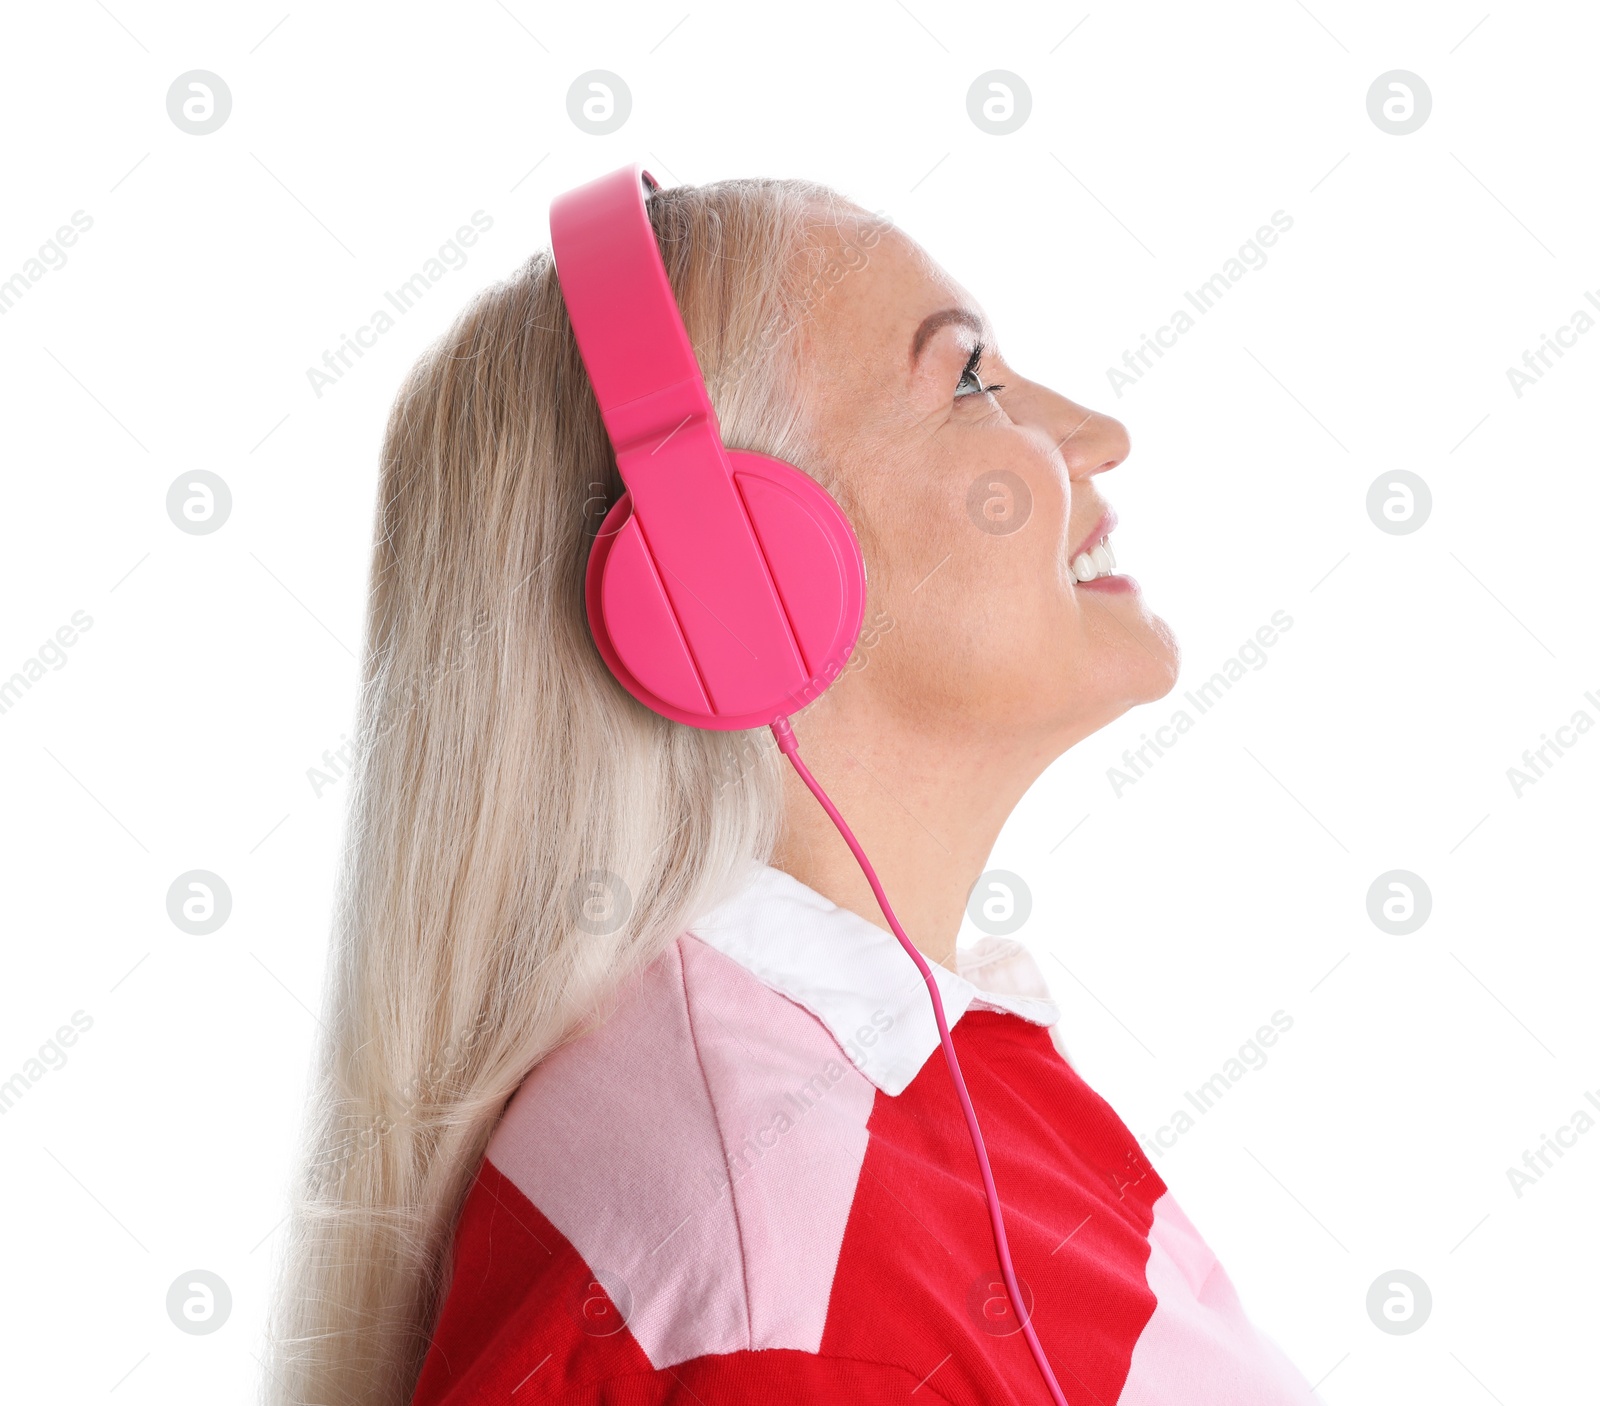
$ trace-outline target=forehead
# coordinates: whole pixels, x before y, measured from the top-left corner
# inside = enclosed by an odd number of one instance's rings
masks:
[[[886,226],[861,210],[842,223],[839,229],[820,230],[815,237],[827,269],[842,270],[835,281],[825,281],[825,290],[809,309],[808,329],[812,346],[881,368],[896,367],[908,375],[917,331],[931,315],[954,308],[978,309],[970,296],[913,240],[894,226]]]

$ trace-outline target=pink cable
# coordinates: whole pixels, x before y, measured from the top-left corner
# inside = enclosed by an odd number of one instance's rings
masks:
[[[779,747],[834,824],[852,852],[873,891],[877,901],[897,940],[918,968],[929,991],[942,1048],[949,1073],[965,1117],[983,1183],[995,1249],[1009,1298],[1039,1371],[1056,1406],[1068,1406],[1024,1308],[1008,1248],[1000,1202],[980,1128],[951,1039],[940,993],[929,965],[902,928],[866,854],[841,815],[801,759],[797,740],[786,717],[770,725]]]

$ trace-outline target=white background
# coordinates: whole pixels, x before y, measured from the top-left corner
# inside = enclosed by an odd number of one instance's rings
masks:
[[[351,730],[379,433],[402,372],[474,291],[545,243],[552,194],[636,158],[670,184],[757,173],[822,179],[917,237],[985,306],[1019,369],[1128,423],[1135,454],[1102,484],[1122,515],[1117,552],[1185,646],[1179,689],[1075,749],[1026,797],[994,856],[1032,890],[1029,937],[1058,989],[1076,1062],[1137,1133],[1148,1137],[1278,1009],[1294,1026],[1157,1164],[1265,1327],[1331,1403],[1535,1402],[1592,1395],[1599,1128],[1517,1197],[1506,1172],[1600,1088],[1592,886],[1599,734],[1591,732],[1518,797],[1505,772],[1597,691],[1594,412],[1599,329],[1518,398],[1505,372],[1600,290],[1595,155],[1600,28],[1591,6],[1357,3],[988,7],[920,0],[803,7],[496,4],[275,8],[75,2],[9,11],[3,280],[79,209],[94,226],[0,318],[7,472],[0,677],[10,677],[81,609],[94,623],[1,719],[7,980],[0,987],[0,1081],[19,1071],[77,1010],[93,1025],[0,1119],[8,1252],[0,1299],[16,1399],[174,1403],[249,1397],[311,1046],[342,821],[340,787],[315,795],[306,773]],[[305,374],[479,209],[494,227],[339,383],[317,398]],[[1280,209],[1294,227],[1141,381],[1117,397],[1105,373]],[[1106,771],[1280,609],[1294,624],[1213,710],[1119,797]],[[209,1337],[178,1333],[164,1309],[169,1284],[201,1267],[231,1286],[232,1319]],[[234,911],[216,934],[189,936],[167,918],[167,887],[191,868],[223,876]],[[622,76],[634,109],[617,134],[592,137],[567,118],[566,90],[590,68]],[[233,515],[214,535],[186,536],[165,515],[168,485],[200,469],[230,485]],[[1434,906],[1420,931],[1393,937],[1368,919],[1367,888],[1392,868],[1422,876]],[[1427,481],[1434,508],[1419,532],[1387,535],[1366,514],[1368,485],[1399,468]],[[1369,1285],[1396,1268],[1428,1283],[1432,1317],[1412,1335],[1380,1333],[1365,1309]],[[1434,98],[1425,126],[1396,137],[1368,118],[1367,88],[1392,68],[1420,74]],[[180,131],[165,110],[173,79],[198,67],[225,79],[233,113],[209,136]],[[990,68],[1020,75],[1034,103],[1020,131],[994,137],[968,118],[967,89]]]

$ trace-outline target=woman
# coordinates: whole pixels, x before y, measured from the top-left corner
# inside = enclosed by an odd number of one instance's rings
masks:
[[[1113,517],[1096,480],[1129,453],[1123,426],[1022,377],[1004,362],[979,306],[910,240],[820,186],[794,181],[737,181],[653,193],[648,216],[728,444],[796,463],[836,496],[859,536],[869,572],[868,627],[844,677],[792,722],[801,748],[870,854],[906,930],[934,968],[1004,1203],[1023,1314],[1001,1281],[972,1153],[920,977],[894,938],[852,853],[765,733],[700,732],[647,711],[606,670],[585,621],[584,570],[598,524],[622,487],[549,256],[482,294],[408,378],[386,434],[355,797],[309,1169],[277,1326],[274,1401],[439,1406],[543,1399],[592,1403],[924,1399],[955,1402],[1286,1403],[1310,1398],[1304,1380],[1245,1317],[1224,1274],[1115,1113],[1082,1083],[1052,1038],[1057,1014],[1032,959],[1011,940],[955,948],[963,912],[1009,809],[1061,751],[1175,681],[1177,646],[1109,554]]]

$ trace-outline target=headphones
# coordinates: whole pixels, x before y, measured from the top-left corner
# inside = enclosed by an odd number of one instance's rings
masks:
[[[859,635],[865,602],[865,567],[859,543],[843,511],[821,485],[793,466],[765,455],[726,448],[646,212],[644,190],[660,188],[650,173],[633,164],[556,197],[550,212],[551,241],[560,286],[626,490],[605,517],[588,560],[585,608],[599,652],[620,683],[643,705],[679,723],[722,731],[772,725],[818,697],[844,668]]]
[[[1055,1406],[1068,1406],[1025,1309],[1007,1245],[999,1196],[932,971],[902,927],[862,846],[802,759],[788,717],[823,693],[844,668],[861,630],[866,586],[864,559],[852,527],[832,496],[796,467],[762,454],[726,449],[644,205],[646,191],[660,188],[650,173],[632,164],[558,196],[550,210],[551,239],[558,280],[626,490],[604,518],[586,566],[585,606],[598,651],[622,686],[646,707],[678,723],[720,731],[770,726],[780,748],[852,850],[891,929],[927,986],[943,1052],[976,1155],[999,1266],[1024,1337]]]

